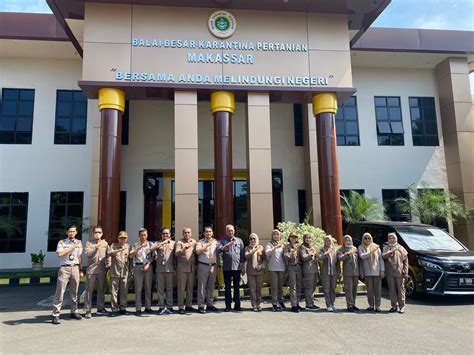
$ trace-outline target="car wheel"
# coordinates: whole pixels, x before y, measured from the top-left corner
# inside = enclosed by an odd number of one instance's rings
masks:
[[[410,271],[407,277],[406,284],[406,296],[412,298],[416,298],[414,297],[418,296],[417,287],[417,282],[413,273]]]

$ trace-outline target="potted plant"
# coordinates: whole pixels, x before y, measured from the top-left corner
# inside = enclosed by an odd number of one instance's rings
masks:
[[[46,255],[42,253],[42,251],[41,249],[39,253],[31,253],[32,269],[34,271],[41,271],[43,268],[43,263]]]

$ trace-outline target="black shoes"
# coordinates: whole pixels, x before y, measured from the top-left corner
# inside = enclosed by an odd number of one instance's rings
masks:
[[[295,313],[299,313],[300,311],[298,306],[292,306],[291,308],[291,312]]]
[[[306,306],[305,310],[310,311],[316,311],[320,308],[318,306],[314,305],[310,306]]]
[[[158,315],[162,315],[166,314],[166,309],[164,308],[159,308],[158,313]]]
[[[224,312],[228,313],[226,312],[231,312],[231,307],[226,307],[224,311]]]
[[[140,310],[136,310],[135,315],[137,316],[141,316],[142,315],[142,311]]]
[[[179,309],[178,313],[181,315],[187,314],[186,313],[184,309],[183,309]]]
[[[282,307],[279,305],[273,305],[272,308],[273,312],[280,312],[282,311]]]
[[[191,306],[186,306],[185,308],[185,312],[196,312],[197,310]]]
[[[82,320],[82,316],[77,313],[71,313],[70,315],[71,319],[80,320]]]
[[[372,312],[376,310],[372,307],[370,307],[366,308],[367,313],[368,312]]]
[[[353,311],[359,311],[360,309],[354,305],[351,307],[355,310]]]
[[[104,308],[102,309],[98,309],[96,312],[97,315],[108,315],[109,313],[109,311]]]
[[[207,311],[210,312],[219,312],[219,309],[214,306],[207,306]]]
[[[205,312],[207,311],[203,308],[205,307],[198,307],[198,313],[203,314],[207,313]]]
[[[394,307],[390,308],[388,312],[391,313],[396,313],[397,312],[397,308],[392,308]]]
[[[353,306],[348,306],[347,308],[347,312],[352,312],[350,313],[355,312],[355,310]]]
[[[281,302],[280,301],[279,306],[282,310],[286,310],[287,308],[283,302]]]
[[[121,315],[127,315],[127,311],[124,309],[122,309],[117,312]]]
[[[239,306],[234,306],[234,311],[238,312],[242,312],[242,308]]]
[[[151,314],[153,313],[153,310],[150,308],[145,308],[144,313]]]
[[[53,316],[52,319],[52,324],[55,325],[59,325],[60,323],[59,316]]]

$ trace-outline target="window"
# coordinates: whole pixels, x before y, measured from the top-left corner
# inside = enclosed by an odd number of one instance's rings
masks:
[[[78,228],[78,236],[81,232],[83,213],[83,192],[51,192],[49,228],[48,237],[48,251],[55,251],[58,243],[60,239],[64,239],[66,236],[66,228],[71,224],[76,224]]]
[[[439,146],[437,123],[436,118],[435,102],[433,97],[410,97],[409,100],[411,121],[413,144],[415,146]]]
[[[57,90],[56,105],[56,112],[55,131],[54,144],[86,144],[87,119],[87,98],[82,91],[74,90]]]
[[[248,242],[249,231],[248,226],[247,197],[247,180],[233,180],[234,204],[234,226],[236,230],[236,235],[240,238],[247,244]]]
[[[306,216],[306,191],[304,190],[298,190],[298,204],[299,222],[302,223],[303,223]]]
[[[304,145],[303,140],[303,122],[302,105],[300,104],[294,104],[293,106],[294,120],[294,128],[295,142],[295,146],[302,146]]]
[[[125,102],[125,109],[122,115],[122,127],[121,144],[124,145],[128,145],[129,143],[129,102],[127,99]]]
[[[357,105],[357,101],[355,95],[346,100],[343,104],[338,105],[338,109],[335,120],[336,124],[337,145],[342,146],[360,146],[359,131],[358,122]]]
[[[120,203],[119,222],[119,230],[121,231],[125,231],[126,229],[126,209],[127,195],[126,191],[120,191]]]
[[[388,217],[393,221],[411,221],[411,215],[406,213],[402,213],[398,210],[397,205],[395,201],[398,198],[404,198],[409,199],[409,194],[408,190],[404,189],[383,189],[382,192],[383,203],[386,209],[385,212]]]
[[[375,108],[377,129],[378,141],[378,145],[385,145],[400,146],[404,145],[404,132],[402,120],[400,101],[400,97],[379,97],[375,96]]]
[[[25,252],[27,223],[28,207],[28,193],[24,192],[25,193],[0,193],[0,220],[2,224],[4,224],[9,228],[3,228],[0,231],[0,253]]]
[[[35,91],[34,89],[12,89],[4,88],[2,91],[1,112],[0,119],[0,144],[31,144],[32,140],[32,131],[33,115]]]

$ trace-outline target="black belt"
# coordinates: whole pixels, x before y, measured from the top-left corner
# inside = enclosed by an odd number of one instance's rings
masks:
[[[143,263],[135,263],[135,265],[143,265]]]
[[[79,264],[75,264],[71,265],[61,265],[61,267],[70,267],[79,266]]]
[[[212,263],[212,264],[199,261],[197,262],[204,265],[213,266],[218,265],[216,263]]]

